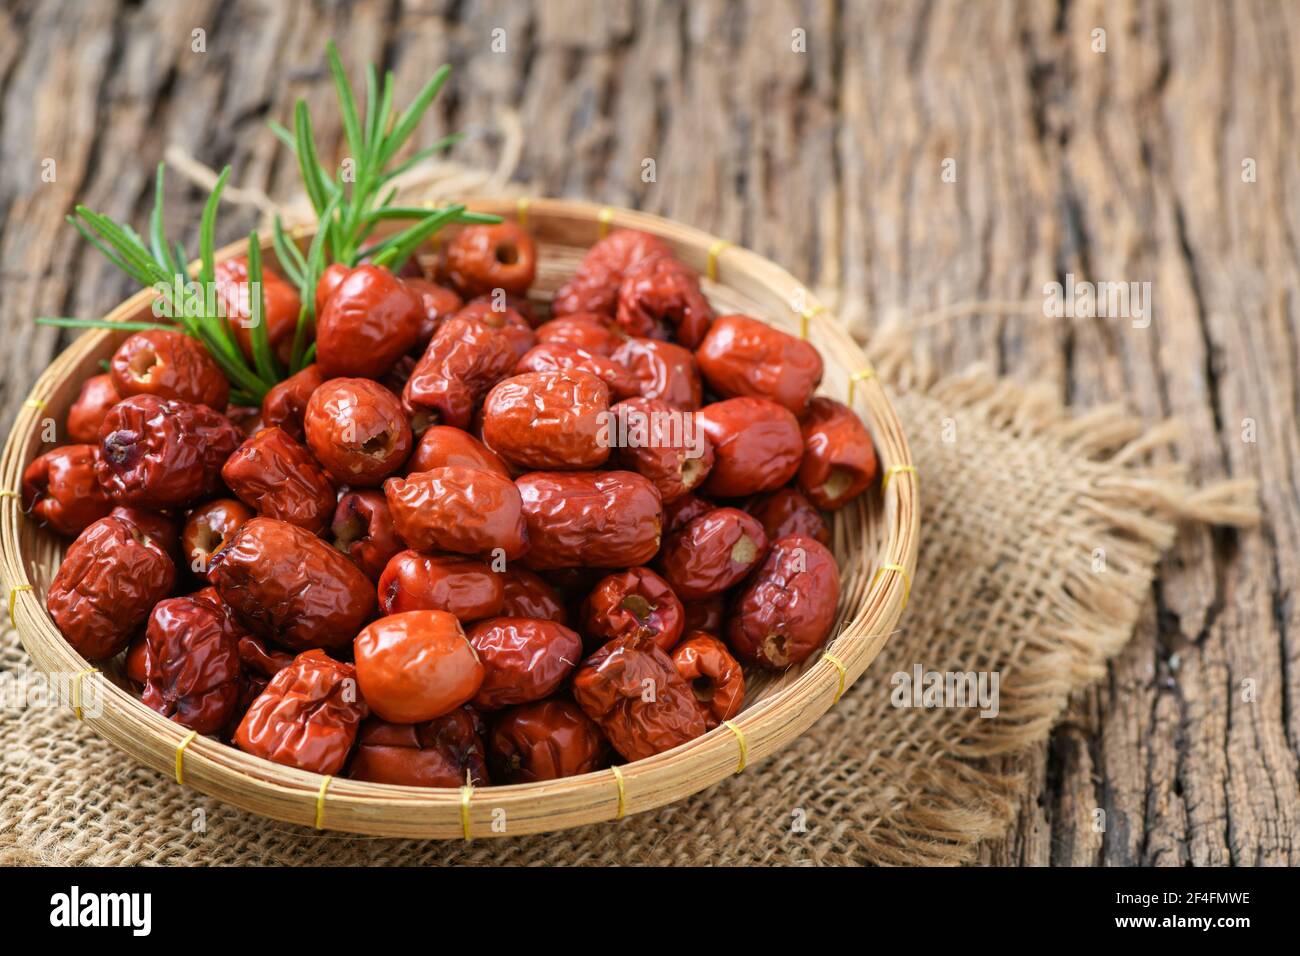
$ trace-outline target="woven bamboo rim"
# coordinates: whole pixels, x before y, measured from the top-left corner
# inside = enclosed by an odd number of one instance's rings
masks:
[[[772,262],[706,233],[648,214],[566,200],[471,200],[472,208],[523,220],[538,240],[540,263],[534,298],[545,303],[592,243],[613,228],[633,227],[667,239],[681,259],[704,275],[704,289],[718,312],[743,311],[812,340],[827,360],[822,392],[852,404],[871,429],[888,481],[879,483],[834,517],[832,548],[841,566],[843,588],[835,629],[822,654],[779,675],[751,674],[744,708],[733,721],[673,750],[623,766],[551,782],[473,789],[420,789],[326,777],[275,764],[191,732],[146,707],[121,686],[117,662],[104,662],[102,676],[65,642],[44,609],[45,594],[65,548],[64,541],[24,518],[16,495],[0,497],[0,577],[21,641],[41,671],[77,685],[86,680],[101,680],[98,712],[82,717],[96,732],[140,762],[204,793],[265,817],[330,830],[395,837],[464,838],[523,835],[611,820],[680,800],[760,762],[800,735],[866,670],[892,633],[906,603],[916,560],[919,524],[918,480],[899,418],[859,346],[795,279]],[[60,430],[80,385],[114,349],[124,334],[97,329],[80,336],[40,377],[19,413],[0,459],[0,491],[18,491],[24,467],[43,450],[42,429],[51,418]],[[116,307],[107,318],[124,321],[148,314],[152,295],[147,289]],[[245,252],[246,241],[221,249],[218,259]],[[305,242],[309,228],[294,237]]]

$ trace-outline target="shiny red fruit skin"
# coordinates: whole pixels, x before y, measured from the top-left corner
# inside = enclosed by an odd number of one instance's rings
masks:
[[[430,471],[440,467],[459,466],[495,472],[506,478],[511,477],[509,469],[498,455],[473,436],[461,429],[450,426],[434,425],[425,430],[410,461],[408,470],[412,473]]]
[[[158,328],[133,333],[116,350],[110,362],[111,373],[115,390],[123,397],[139,394],[152,394],[161,398],[205,405],[219,411],[226,407],[230,389],[228,379],[199,340],[183,333]]]
[[[320,774],[336,775],[343,768],[356,737],[359,724],[368,714],[367,705],[358,692],[355,669],[352,665],[334,660],[319,649],[304,651],[271,679],[262,693],[252,702],[234,734],[234,743],[240,749],[273,762]]]
[[[105,373],[88,378],[83,383],[77,398],[68,413],[66,424],[66,437],[71,443],[97,443],[100,425],[111,407],[122,399],[113,384],[111,375]]]
[[[795,534],[813,537],[822,544],[829,545],[831,536],[829,527],[818,508],[800,492],[792,488],[783,488],[761,495],[745,504],[745,509],[762,523],[769,542]]]
[[[109,515],[88,526],[70,546],[47,592],[46,606],[57,627],[74,650],[93,663],[113,657],[124,648],[158,602],[169,595],[175,580],[175,567],[170,557],[150,538],[125,519]]]
[[[825,397],[812,399],[802,427],[805,449],[798,475],[799,487],[819,507],[835,511],[864,492],[875,479],[878,471],[877,458],[870,434],[856,413],[846,405]]]
[[[380,379],[418,342],[424,319],[423,307],[420,298],[386,268],[362,264],[351,271],[330,296],[317,320],[316,343],[316,363],[326,379],[348,377]]]
[[[710,729],[735,716],[743,704],[745,685],[743,671],[724,643],[709,633],[694,630],[672,651],[672,660],[680,675],[688,684],[705,714],[706,723]]]
[[[697,489],[706,480],[714,461],[712,444],[692,412],[675,408],[660,400],[633,398],[616,404],[610,411],[615,421],[625,423],[619,428],[626,431],[625,440],[616,448],[615,457],[619,465],[642,475],[654,484],[666,505]]]
[[[515,483],[521,496],[529,546],[524,562],[534,570],[593,567],[602,568],[637,566],[650,560],[659,549],[662,520],[662,507],[659,493],[645,477],[627,471],[584,472],[536,472],[522,475]]]
[[[703,396],[702,383],[694,355],[687,349],[674,343],[646,337],[632,337],[627,339],[611,353],[611,359],[625,367],[637,382],[637,393],[643,398],[662,401],[674,407],[685,410],[695,410],[701,407]]]
[[[354,642],[357,677],[363,695],[373,712],[386,720],[398,723],[419,723],[447,714],[473,699],[484,679],[484,666],[467,640],[460,624],[452,614],[435,610],[420,610],[382,617],[361,629]]]
[[[826,547],[810,537],[792,536],[776,541],[762,566],[753,575],[736,601],[728,628],[728,642],[738,658],[747,663],[778,670],[803,662],[824,643],[834,622],[840,591],[840,578],[834,557]]]
[[[608,431],[609,390],[603,381],[594,375],[576,369],[515,375],[497,384],[487,395],[483,410],[483,442],[508,462],[523,469],[554,470],[589,470],[601,466],[610,454]]]
[[[425,425],[435,423],[467,429],[476,407],[496,383],[510,374],[519,358],[510,342],[501,332],[480,323],[456,316],[450,319],[439,328],[407,381],[403,391],[403,401],[412,414],[427,419]]]
[[[475,788],[490,785],[484,738],[486,728],[482,719],[471,706],[466,705],[440,717],[419,724],[395,724],[372,715],[361,725],[354,754],[347,772],[351,779],[406,786],[445,788],[463,787],[467,782]]]
[[[495,710],[549,697],[572,674],[582,657],[582,639],[577,633],[554,621],[522,618],[493,617],[470,626],[467,636],[484,668],[483,682],[473,699],[474,706],[481,710]]]
[[[764,398],[777,402],[798,417],[803,415],[824,371],[821,355],[812,344],[746,315],[730,314],[716,318],[695,354],[701,372],[713,391],[725,398],[748,396]]]
[[[697,419],[714,447],[714,464],[703,487],[704,493],[715,497],[736,498],[779,488],[793,479],[799,468],[804,449],[798,421],[788,409],[767,399],[745,397],[725,400],[708,405],[699,411]]]
[[[767,550],[768,542],[760,524],[753,516],[734,508],[717,508],[694,519],[665,543],[661,559],[664,575],[676,593],[684,600],[693,601],[704,600],[718,595],[744,578],[761,563]]]
[[[303,441],[305,437],[303,421],[307,405],[313,392],[325,381],[318,364],[313,363],[272,387],[263,399],[262,410],[263,427],[279,427],[296,440]]]
[[[228,545],[215,558],[209,572],[210,581],[241,624],[254,633],[294,650],[325,648],[336,650],[346,648],[360,629],[373,617],[377,603],[373,584],[350,559],[310,532],[287,522],[259,516],[243,524]]]
[[[537,344],[569,345],[597,355],[609,356],[626,340],[626,336],[618,325],[608,316],[595,313],[575,313],[556,317],[536,328]]]
[[[266,267],[264,262],[262,280],[263,316],[271,349],[282,363],[289,363],[300,310],[300,301],[296,288]],[[239,256],[217,262],[215,270],[215,282],[218,293],[224,300],[227,320],[246,359],[252,359],[250,296],[252,291],[248,284],[248,265],[246,256]]]
[[[652,641],[665,651],[670,651],[682,637],[684,624],[684,607],[666,580],[649,568],[636,567],[602,578],[583,604],[582,631],[593,649],[618,638],[633,638]]]
[[[500,784],[516,784],[558,779],[599,770],[605,765],[610,747],[598,726],[575,704],[562,698],[551,698],[518,706],[504,711],[495,717],[488,740],[488,756],[494,780]]]
[[[512,295],[524,295],[536,276],[537,255],[535,243],[531,235],[515,223],[505,221],[497,224],[470,225],[461,230],[448,244],[445,250],[445,267],[447,276],[455,287],[467,297],[489,294],[496,288]]]
[[[409,547],[424,551],[446,551],[512,560],[521,556],[528,549],[528,538],[519,491],[510,480],[494,472],[451,466],[389,479],[384,487],[396,531]]]
[[[572,345],[560,343],[543,343],[533,347],[520,360],[515,370],[516,374],[532,372],[550,372],[569,369],[590,373],[601,379],[609,388],[610,400],[615,401],[639,395],[640,383],[627,368],[604,355]]]
[[[672,338],[687,349],[695,349],[703,339],[713,320],[713,312],[701,290],[698,278],[691,269],[675,259],[664,257],[645,258],[625,273],[619,292],[616,319],[627,335],[666,339]]]
[[[323,531],[333,512],[336,501],[336,490],[331,480],[306,448],[277,426],[264,429],[241,445],[227,460],[221,472],[223,480],[239,499],[263,516],[285,521],[317,534]]]
[[[337,482],[353,487],[377,485],[402,467],[409,455],[413,444],[412,430],[397,396],[378,383],[368,379],[340,378],[326,381],[314,391],[307,405],[303,420],[307,444],[315,458]]]
[[[593,313],[614,316],[617,308],[619,290],[625,274],[645,259],[657,257],[672,257],[671,247],[663,240],[651,234],[637,230],[619,229],[595,243],[584,257],[571,278],[557,292],[552,303],[552,315],[563,316],[578,313]]]
[[[113,508],[113,503],[101,488],[95,474],[98,446],[91,444],[62,446],[40,455],[24,470],[22,486],[22,508],[34,518],[63,535],[76,536],[92,523],[108,515]]]
[[[227,627],[223,610],[199,598],[179,597],[160,601],[152,611],[146,633],[144,686],[141,701],[153,710],[201,734],[217,733],[227,724],[238,701],[240,686],[240,661],[237,640]]]
[[[341,496],[335,510],[331,525],[334,547],[349,556],[370,579],[377,582],[391,558],[405,548],[394,527],[387,500],[381,491],[372,489],[347,492]]]
[[[534,572],[519,566],[508,567],[501,575],[503,587],[503,603],[499,615],[509,617],[523,617],[550,620],[560,624],[568,625],[568,614],[559,591]]]
[[[224,498],[208,502],[195,509],[187,519],[181,534],[181,547],[184,560],[195,574],[205,577],[214,555],[231,540],[240,527],[254,516],[254,512],[240,501]]]
[[[497,573],[485,562],[459,555],[432,555],[412,550],[404,550],[395,555],[388,563],[378,582],[379,605],[384,614],[394,614],[416,610],[441,610],[452,614],[463,623],[500,615],[504,600],[503,575]]]

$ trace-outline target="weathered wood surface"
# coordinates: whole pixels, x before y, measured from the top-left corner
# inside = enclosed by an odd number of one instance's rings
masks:
[[[420,141],[459,127],[474,133],[457,155],[468,162],[496,162],[495,111],[516,108],[528,132],[519,171],[543,192],[645,207],[714,231],[769,255],[821,291],[844,290],[840,312],[864,326],[974,300],[1027,301],[1037,317],[979,314],[924,326],[942,369],[982,358],[1012,375],[1053,381],[1072,402],[1129,401],[1153,422],[1173,413],[1189,426],[1175,452],[1202,480],[1241,475],[1260,479],[1266,526],[1257,534],[1187,532],[1166,564],[1135,641],[1028,764],[1033,782],[1012,835],[982,852],[986,862],[1046,864],[1300,863],[1300,615],[1292,589],[1300,576],[1300,371],[1300,166],[1292,133],[1300,124],[1300,5],[1272,2],[896,2],[489,2],[454,0],[336,4],[183,0],[16,3],[0,8],[0,325],[4,338],[0,425],[7,426],[35,376],[68,339],[30,322],[35,314],[99,315],[130,290],[61,219],[76,201],[139,224],[150,199],[152,168],[172,142],[211,165],[233,164],[237,181],[283,195],[297,173],[263,121],[289,119],[294,98],[308,97],[324,144],[340,138],[321,50],[333,36],[352,67],[370,59],[393,69],[405,96],[442,61],[457,68]],[[1042,285],[1069,272],[1081,279],[1152,283],[1153,321],[1144,330],[1123,319],[1042,319]],[[194,243],[199,195],[174,179],[168,190],[168,225]],[[226,212],[222,240],[248,231],[252,212]],[[192,51],[192,30],[206,30],[206,52]],[[504,29],[505,53],[490,50],[495,28]],[[1108,811],[1104,834],[1092,827],[1096,807]],[[644,159],[655,159],[655,182],[642,181]],[[806,31],[806,53],[792,51],[796,30]],[[43,160],[55,160],[54,182],[42,181]]]

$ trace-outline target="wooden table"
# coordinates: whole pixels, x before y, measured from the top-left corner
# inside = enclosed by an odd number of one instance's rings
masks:
[[[274,195],[295,190],[297,171],[264,122],[289,120],[295,98],[309,99],[324,146],[340,140],[322,48],[334,36],[351,68],[371,59],[395,71],[400,102],[442,61],[455,65],[454,77],[419,136],[426,144],[452,128],[471,133],[456,155],[469,163],[496,163],[498,110],[516,109],[528,133],[517,173],[544,192],[643,207],[705,228],[770,256],[830,298],[862,329],[893,317],[919,326],[943,369],[985,359],[1013,376],[1051,380],[1072,403],[1127,400],[1153,422],[1174,414],[1188,426],[1176,452],[1199,480],[1244,475],[1260,480],[1266,522],[1260,533],[1186,532],[1166,564],[1134,641],[1029,763],[1033,782],[1012,835],[983,851],[987,862],[1085,864],[1300,863],[1300,612],[1292,589],[1300,577],[1300,372],[1300,164],[1293,132],[1300,124],[1300,5],[1282,2],[1000,3],[966,0],[922,2],[488,2],[457,0],[394,3],[18,2],[0,11],[0,328],[5,336],[0,422],[5,428],[36,375],[69,339],[30,320],[41,313],[97,317],[131,290],[62,220],[76,201],[143,227],[155,166],[170,142]],[[1044,318],[1044,282],[1075,280],[1151,283],[1151,320]],[[167,192],[167,222],[194,246],[199,193],[174,178]],[[220,240],[248,232],[254,214],[232,208],[224,212]],[[996,303],[953,318],[917,319],[971,301]],[[1106,833],[1092,831],[1092,808],[1108,811]]]

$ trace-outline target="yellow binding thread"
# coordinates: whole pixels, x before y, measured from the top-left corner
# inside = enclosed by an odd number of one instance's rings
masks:
[[[528,218],[531,200],[527,197],[521,197],[517,200],[516,209],[516,217],[519,226],[524,229],[528,229]]]
[[[707,253],[706,273],[708,280],[717,282],[718,278],[718,259],[721,252],[732,245],[729,241],[722,239],[718,239],[709,246]]]
[[[82,688],[82,681],[87,674],[94,673],[98,673],[98,669],[93,667],[79,672],[74,676],[73,689],[73,701],[74,713],[79,721],[83,720],[82,697],[81,686]]]
[[[332,781],[332,775],[325,775],[319,788],[316,801],[315,820],[315,829],[320,830],[324,829],[323,824],[326,791]]]
[[[902,608],[906,609],[909,600],[911,583],[909,574],[906,568],[900,564],[892,563],[880,565],[872,581],[872,588],[873,590],[885,571],[892,571],[898,573],[902,576],[904,584],[904,589],[902,603]]]
[[[916,475],[917,471],[915,465],[891,465],[885,471],[882,480],[882,496],[887,489],[891,478],[894,474],[909,473]]]
[[[836,657],[828,652],[823,654],[822,658],[834,666],[838,672],[838,687],[833,700],[833,704],[837,703],[841,698],[845,688],[846,678],[846,666]]]
[[[471,840],[470,807],[470,800],[474,789],[470,779],[469,771],[466,770],[466,784],[461,789],[460,817],[462,826],[463,837],[467,842]]]
[[[33,585],[27,584],[11,587],[8,600],[8,613],[11,626],[17,627],[14,616],[17,593],[25,591],[33,591]]]
[[[618,799],[616,819],[621,819],[625,816],[626,810],[626,799],[624,778],[621,769],[617,766],[611,766],[610,769],[614,776],[617,784]]]
[[[804,309],[801,314],[800,331],[800,338],[806,340],[808,336],[810,323],[813,317],[827,310],[827,306],[819,304],[818,305]]]
[[[876,377],[876,372],[873,367],[869,366],[861,370],[852,374],[849,379],[847,404],[852,405],[855,394],[855,387],[858,382],[864,382]]]
[[[737,725],[732,720],[725,720],[722,724],[734,733],[737,739],[739,747],[739,761],[735,773],[738,774],[744,770],[747,764],[748,748],[747,741],[743,733]]]
[[[183,757],[185,749],[197,736],[197,731],[192,730],[181,740],[176,749],[175,762],[175,778],[177,783],[183,786]]]
[[[613,217],[613,210],[608,207],[603,207],[598,214],[599,228],[599,237],[603,239],[608,235]]]
[[[17,499],[21,497],[20,492],[12,490],[4,490],[0,492],[0,499],[7,498],[12,498]]]
[[[45,402],[42,400],[34,398],[27,398],[24,403],[25,407],[32,408],[42,412],[45,408]]]

